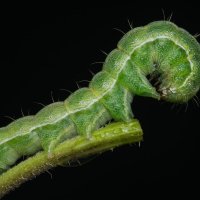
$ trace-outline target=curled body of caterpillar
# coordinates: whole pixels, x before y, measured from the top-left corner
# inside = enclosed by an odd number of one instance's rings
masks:
[[[89,140],[92,136],[92,132],[99,128],[111,119],[125,122],[130,121],[133,117],[130,105],[134,95],[150,97],[157,99],[162,99],[171,102],[186,102],[196,94],[200,86],[200,46],[194,37],[184,30],[178,27],[173,23],[165,21],[157,21],[149,24],[143,27],[136,28],[129,31],[119,42],[116,49],[109,54],[103,66],[103,70],[95,75],[90,83],[88,88],[82,88],[73,93],[63,102],[59,102],[51,104],[40,111],[34,116],[23,117],[0,129],[0,173],[5,171],[12,165],[22,156],[31,155],[43,149],[51,156],[55,147],[63,141],[76,137],[78,135],[87,135]],[[157,80],[156,84],[152,86],[147,76]]]

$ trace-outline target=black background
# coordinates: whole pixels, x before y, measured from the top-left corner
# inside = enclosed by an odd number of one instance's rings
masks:
[[[43,107],[33,102],[39,102],[46,105],[52,102],[52,97],[56,101],[65,99],[70,93],[59,89],[66,89],[72,91],[77,90],[77,82],[80,87],[87,86],[87,82],[78,82],[84,80],[91,80],[92,76],[90,71],[95,73],[101,70],[102,65],[91,63],[104,61],[106,56],[101,51],[109,52],[116,47],[117,42],[124,35],[113,28],[117,28],[126,32],[131,29],[128,24],[128,19],[134,27],[141,26],[156,20],[163,20],[162,8],[163,8],[167,19],[173,11],[172,21],[189,31],[193,35],[200,32],[198,7],[177,8],[153,7],[139,8],[133,4],[126,7],[116,6],[77,8],[68,6],[65,10],[56,15],[53,11],[43,13],[24,11],[7,11],[1,18],[1,47],[2,55],[0,69],[1,74],[0,83],[1,92],[0,105],[0,125],[5,127],[11,120],[3,116],[9,116],[16,119],[22,116],[22,112],[26,115],[35,113]],[[103,155],[91,158],[89,162],[81,161],[81,166],[64,168],[60,167],[49,171],[26,183],[3,199],[15,199],[44,198],[53,199],[58,198],[73,199],[95,197],[109,198],[119,197],[123,200],[128,194],[133,198],[137,195],[158,195],[161,199],[167,194],[174,196],[173,191],[178,195],[195,194],[197,191],[199,171],[197,165],[199,157],[199,142],[198,138],[199,130],[199,108],[193,99],[186,105],[173,105],[148,98],[136,97],[131,106],[135,115],[140,121],[144,132],[144,141],[139,149],[138,145],[120,147],[111,152],[104,153]]]

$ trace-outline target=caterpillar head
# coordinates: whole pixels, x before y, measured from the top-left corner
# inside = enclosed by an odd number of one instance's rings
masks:
[[[174,58],[168,61],[165,61],[165,63],[161,63],[157,65],[152,73],[151,72],[149,80],[150,82],[160,96],[160,99],[170,102],[175,103],[182,103],[186,102],[196,95],[200,87],[200,62],[197,61],[199,60],[193,60],[191,59],[182,52],[182,59],[176,60]],[[173,60],[174,64],[173,66],[171,61]],[[175,52],[175,57],[178,57],[177,56]]]
[[[185,30],[181,28],[170,22],[159,21],[151,23],[144,28],[145,32],[145,37],[148,38],[143,50],[148,48],[150,56],[146,56],[148,61],[151,66],[147,71],[147,73],[150,77],[149,81],[163,100],[170,102],[177,103],[182,103],[186,102],[192,98],[198,91],[200,87],[200,45],[195,37],[194,37]]]
[[[162,99],[169,102],[176,103],[184,103],[191,99],[194,95],[195,96],[199,89],[200,81],[199,83],[200,76],[196,77],[197,78],[193,77],[191,78],[188,74],[188,78],[186,79],[185,80],[182,85],[177,84],[176,82],[176,78],[175,78],[171,80],[170,79],[167,81],[164,80],[160,86],[159,90],[158,91],[160,94]],[[177,75],[177,79],[179,78]],[[200,71],[199,74],[200,75]]]
[[[149,81],[151,85],[156,91],[157,95],[155,96],[150,96],[158,99],[162,99],[162,100],[174,103],[182,103],[186,102],[196,95],[200,87],[200,64],[199,67],[195,69],[198,72],[194,72],[184,65],[182,65],[182,68],[177,70],[175,67],[171,69],[165,67],[165,71],[161,71],[157,69],[152,73],[148,76]]]

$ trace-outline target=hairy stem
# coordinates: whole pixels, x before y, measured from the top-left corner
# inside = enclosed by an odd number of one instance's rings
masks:
[[[2,197],[10,191],[19,186],[24,182],[49,169],[56,166],[64,164],[70,161],[74,160],[98,153],[101,153],[107,150],[109,150],[121,145],[142,141],[143,137],[143,133],[138,120],[134,119],[128,123],[120,122],[112,123],[103,128],[99,129],[92,134],[92,138],[90,140],[85,136],[78,136],[72,139],[66,141],[61,144],[56,148],[51,157],[48,156],[47,152],[42,151],[15,166],[0,176],[0,197]]]

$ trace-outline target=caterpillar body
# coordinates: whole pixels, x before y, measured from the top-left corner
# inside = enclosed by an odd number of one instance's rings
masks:
[[[88,139],[92,138],[92,132],[105,124],[112,119],[119,121],[129,121],[134,117],[130,105],[135,95],[150,97],[160,100],[161,99],[171,102],[186,102],[196,94],[200,86],[200,46],[196,39],[185,30],[176,26],[174,23],[166,21],[156,21],[145,26],[132,29],[122,37],[117,46],[106,58],[102,71],[96,74],[91,81],[88,88],[83,88],[79,89],[72,94],[63,102],[52,103],[41,110],[34,116],[29,116],[21,118],[0,129],[0,174],[7,170],[21,157],[33,154],[41,150],[45,150],[51,155],[55,147],[63,141],[81,135],[87,135]],[[151,84],[147,77],[149,76],[157,80],[158,84],[157,86]]]

